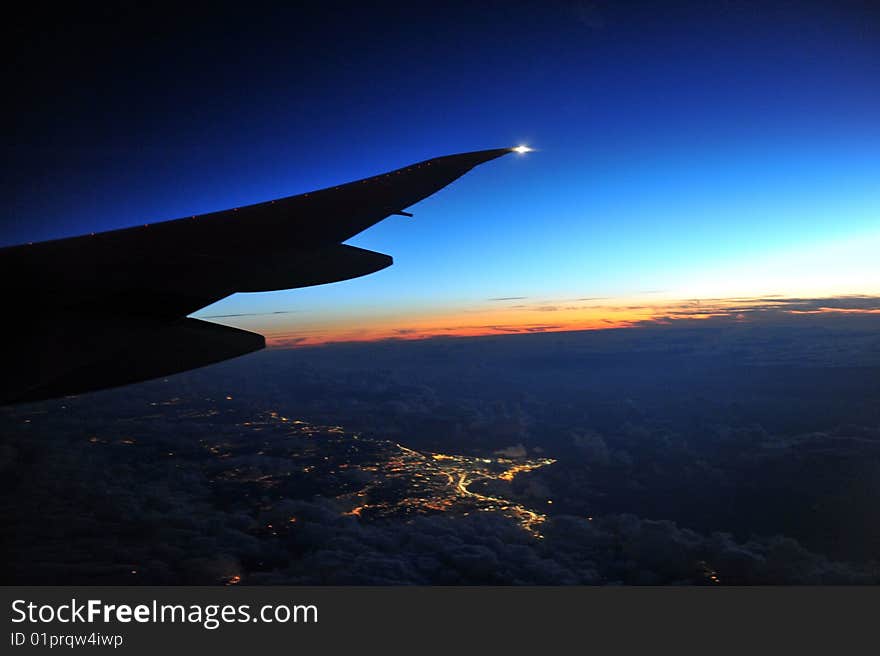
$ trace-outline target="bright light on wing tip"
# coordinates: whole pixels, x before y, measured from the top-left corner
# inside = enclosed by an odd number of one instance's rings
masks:
[[[524,154],[532,151],[533,149],[525,145],[519,145],[517,146],[512,148],[513,151],[520,154]]]

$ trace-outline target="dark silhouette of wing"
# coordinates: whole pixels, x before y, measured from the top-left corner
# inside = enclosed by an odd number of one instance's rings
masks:
[[[0,403],[33,401],[144,380],[194,368],[261,349],[264,343],[263,336],[186,317],[190,314],[233,293],[296,288],[344,280],[372,273],[391,265],[392,257],[341,243],[392,214],[410,215],[403,210],[436,192],[480,164],[514,151],[504,148],[439,157],[373,177],[304,194],[228,210],[118,230],[0,249],[0,271],[5,301],[22,320],[14,340],[5,341]]]

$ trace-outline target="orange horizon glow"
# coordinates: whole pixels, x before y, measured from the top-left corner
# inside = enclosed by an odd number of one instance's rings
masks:
[[[598,308],[594,311],[575,310],[507,309],[490,309],[389,317],[361,318],[355,327],[349,322],[333,322],[322,325],[307,325],[288,328],[282,331],[266,330],[267,346],[277,348],[312,346],[338,342],[363,342],[396,339],[408,341],[438,337],[469,337],[538,332],[551,332],[626,327],[651,318],[654,313],[623,308]]]
[[[644,303],[628,300],[619,304],[581,305],[568,303],[490,307],[450,311],[436,311],[418,315],[412,314],[359,317],[355,320],[308,321],[285,325],[247,326],[265,334],[268,348],[294,348],[344,342],[371,342],[389,340],[417,340],[441,337],[473,337],[497,335],[633,328],[646,325],[660,325],[682,320],[704,320],[725,318],[744,323],[756,317],[781,316],[880,314],[880,296],[842,296],[826,299],[764,297],[759,298],[707,299]]]

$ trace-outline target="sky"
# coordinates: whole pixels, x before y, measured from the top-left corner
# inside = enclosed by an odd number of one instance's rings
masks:
[[[880,10],[871,2],[519,2],[384,4],[326,3],[307,9],[194,3],[185,10],[131,9],[124,3],[60,14],[41,9],[5,27],[4,74],[12,89],[5,119],[0,246],[73,235],[218,210],[331,186],[449,153],[526,144],[536,151],[487,163],[411,209],[415,218],[392,217],[347,242],[394,256],[395,266],[364,278],[306,289],[231,297],[194,315],[264,333],[272,345],[291,345],[350,340],[557,330],[629,325],[696,303],[730,307],[753,299],[858,297],[880,295],[880,183]]]

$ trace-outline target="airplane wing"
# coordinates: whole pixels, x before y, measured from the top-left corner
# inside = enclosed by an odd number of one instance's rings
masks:
[[[186,316],[235,292],[269,291],[317,285],[359,277],[391,266],[392,257],[341,243],[369,227],[435,193],[480,164],[520,149],[502,148],[439,157],[365,179],[312,192],[228,210],[128,228],[0,249],[0,277],[4,299],[17,317],[13,339],[4,340],[0,404],[34,401],[141,381],[202,366],[261,349],[265,344],[263,336]]]

